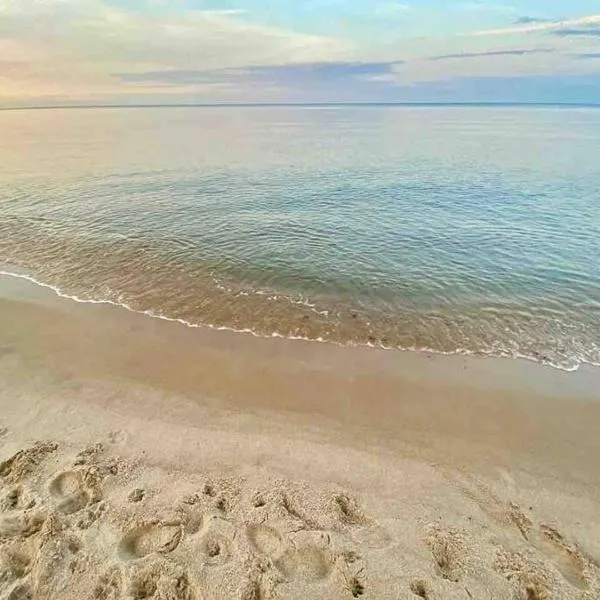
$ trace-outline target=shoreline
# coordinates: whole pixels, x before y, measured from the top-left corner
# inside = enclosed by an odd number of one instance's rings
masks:
[[[248,335],[262,339],[274,339],[315,343],[322,343],[343,348],[366,348],[398,352],[412,352],[425,355],[473,357],[477,359],[487,358],[526,361],[567,372],[577,371],[581,368],[600,368],[600,363],[591,362],[580,359],[575,366],[569,367],[538,357],[530,356],[523,354],[496,353],[484,351],[472,351],[460,348],[450,351],[446,351],[423,347],[403,347],[387,346],[381,343],[377,344],[367,342],[361,343],[349,341],[345,342],[319,337],[313,338],[283,334],[276,332],[269,334],[264,334],[249,328],[238,329],[229,326],[190,322],[181,318],[171,317],[148,310],[138,310],[123,302],[119,302],[107,299],[87,299],[65,292],[55,285],[43,282],[25,273],[21,273],[0,269],[0,278],[4,279],[11,278],[22,280],[42,288],[50,290],[60,298],[83,304],[117,307],[131,313],[180,325],[193,329],[208,329],[214,331]]]
[[[589,367],[570,373],[523,360],[435,355],[262,338],[203,328],[191,329],[110,306],[77,304],[26,282],[0,277],[0,568],[0,592],[13,600],[26,593],[36,598],[69,600],[129,598],[266,600],[273,598],[381,599],[554,598],[593,600],[600,592],[600,476],[597,469],[600,371]]]

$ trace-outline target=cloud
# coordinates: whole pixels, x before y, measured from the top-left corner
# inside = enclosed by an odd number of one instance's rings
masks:
[[[592,15],[584,17],[560,21],[551,21],[515,27],[479,31],[469,34],[473,36],[492,36],[514,34],[543,32],[557,30],[575,30],[582,27],[586,27],[600,24],[600,15]]]
[[[538,17],[526,16],[522,16],[516,19],[515,24],[520,25],[527,25],[534,24],[545,23],[549,22],[549,19],[542,18]]]
[[[468,36],[447,34],[458,24],[438,22],[446,13],[422,10],[414,1],[410,6],[385,0],[376,6],[407,13],[390,25],[388,15],[384,20],[394,37],[375,37],[361,20],[355,28],[339,28],[341,39],[326,32],[334,30],[319,22],[319,36],[299,30],[309,26],[306,13],[287,27],[262,24],[257,13],[234,10],[197,10],[190,6],[213,5],[217,2],[154,0],[154,9],[147,0],[0,0],[0,104],[12,103],[19,98],[34,102],[81,102],[274,101],[294,99],[299,101],[386,100],[415,87],[423,98],[459,81],[492,79],[527,78],[548,75],[588,74],[597,71],[597,63],[578,59],[596,50],[582,34],[569,34],[570,30],[593,32],[600,28],[600,15],[558,22],[533,22],[530,17],[511,28]],[[550,49],[525,37],[531,30],[554,34]],[[501,43],[484,36],[508,32],[518,32],[521,38]],[[470,3],[477,10],[491,9],[489,2]],[[311,0],[314,19],[324,3]],[[340,10],[348,5],[344,0],[329,0]],[[508,23],[519,15],[515,13],[502,17]],[[551,61],[542,53],[554,52]]]
[[[460,82],[461,89],[470,93],[475,101],[484,94],[485,82],[502,82],[502,93],[506,95],[512,84],[516,95],[519,82],[536,79],[539,83],[571,76],[574,57],[557,53],[555,61],[535,60],[534,55],[555,51],[547,48],[523,48],[447,55],[442,59],[417,59],[409,61],[387,61],[365,62],[340,61],[299,64],[284,64],[213,70],[193,69],[180,70],[166,69],[137,72],[115,73],[114,77],[123,83],[140,89],[158,87],[169,89],[186,89],[190,92],[212,86],[228,85],[233,90],[241,90],[246,101],[255,101],[260,93],[260,100],[270,97],[274,101],[346,101],[350,100],[365,101],[395,98],[409,88],[419,89],[423,99],[453,88],[455,82]],[[581,76],[587,76],[591,72],[582,65]],[[547,91],[549,86],[540,84],[538,88]],[[445,58],[455,58],[446,64]],[[555,73],[549,72],[549,65]]]
[[[200,83],[209,83],[226,78],[227,71],[184,70],[171,69],[169,70],[163,70],[135,72],[114,73],[112,76],[126,83],[138,83],[145,84],[149,83],[163,85],[192,85]]]
[[[367,77],[375,77],[391,73],[395,65],[401,65],[401,60],[392,62],[332,62],[295,64],[286,64],[215,70],[161,70],[141,72],[115,73],[114,76],[124,82],[133,83],[168,85],[189,85],[225,82],[257,82],[283,84],[292,87],[304,86],[308,84],[324,84],[331,85],[351,79],[359,79]]]
[[[294,65],[283,65],[249,68],[244,70],[243,73],[265,79],[275,78],[279,81],[283,79],[295,81],[306,79],[321,80],[330,82],[341,79],[379,75],[391,72],[394,66],[403,64],[402,60],[391,62],[335,62]]]
[[[218,86],[223,83],[231,86],[231,90],[241,91],[236,97],[229,95],[233,102],[323,102],[380,101],[393,92],[396,86],[394,79],[395,70],[402,67],[401,61],[387,62],[339,62],[300,64],[293,65],[285,64],[209,71],[201,70],[164,70],[141,73],[119,73],[114,75],[121,81],[129,85],[144,87],[164,86],[168,89],[187,89],[187,93],[193,94],[196,87],[204,88],[208,85]]]
[[[582,53],[573,55],[575,57],[581,59],[600,59],[600,53]]]
[[[468,78],[524,78],[554,76],[559,77],[591,75],[598,72],[596,61],[577,59],[573,54],[578,53],[594,52],[594,48],[590,48],[576,41],[562,41],[558,39],[550,46],[497,47],[493,49],[480,49],[482,44],[470,44],[461,53],[449,52],[438,55],[408,60],[402,65],[393,68],[393,72],[384,77],[398,85],[410,84],[414,85],[426,82],[445,82]]]
[[[551,32],[554,36],[555,35],[563,37],[568,37],[572,36],[577,37],[600,37],[600,27],[585,27],[583,28],[570,28],[558,29]]]
[[[472,58],[484,57],[505,56],[521,56],[539,53],[549,53],[555,51],[551,49],[517,49],[513,50],[502,50],[465,53],[449,54],[430,57],[430,60],[440,61],[441,60]]]
[[[346,50],[347,44],[340,40],[325,36],[311,35],[249,22],[238,11],[190,10],[157,14],[151,11],[136,11],[107,4],[99,0],[20,0],[16,1],[0,0],[0,37],[19,40],[44,49],[58,58],[80,63],[162,65],[173,67],[198,66],[205,68],[220,68],[257,64],[276,64],[283,61],[298,62],[337,59]]]
[[[159,11],[129,9],[99,0],[0,0],[0,56],[5,64],[0,71],[0,102],[12,102],[15,97],[48,99],[58,97],[69,98],[119,96],[129,93],[155,93],[150,84],[116,79],[112,74],[175,70],[193,70],[204,71],[269,65],[325,62],[341,60],[348,54],[350,46],[346,41],[322,35],[312,35],[248,21],[242,13],[226,11],[177,10]],[[168,84],[156,84],[161,92],[176,93],[175,82]],[[216,83],[207,80],[205,87],[208,94],[215,90]],[[221,78],[221,89],[232,88]],[[199,92],[201,83],[195,83],[194,90]],[[20,68],[15,68],[14,62],[21,62]]]

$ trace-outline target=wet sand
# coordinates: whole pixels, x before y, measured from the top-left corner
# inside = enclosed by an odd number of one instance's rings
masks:
[[[128,598],[185,599],[352,598],[600,598],[600,436],[600,371],[589,368],[571,374],[525,361],[420,354],[255,337],[169,323],[103,305],[77,304],[23,281],[0,276],[0,546],[0,598]]]

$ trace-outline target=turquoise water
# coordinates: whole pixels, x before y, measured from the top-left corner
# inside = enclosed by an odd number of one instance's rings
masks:
[[[394,347],[528,357],[571,369],[584,362],[600,364],[600,157],[600,110],[556,108],[392,107],[169,108],[0,111],[0,270],[27,275],[83,300],[106,300],[157,316],[257,333]]]

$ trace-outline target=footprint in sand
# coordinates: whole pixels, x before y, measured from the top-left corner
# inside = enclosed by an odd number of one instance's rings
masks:
[[[81,510],[90,504],[99,500],[99,498],[86,484],[83,471],[78,471],[74,470],[61,473],[52,480],[49,487],[51,495],[58,501],[57,508],[62,512],[67,515],[75,513]]]
[[[298,521],[301,527],[306,529],[315,530],[320,529],[319,523],[304,512],[296,503],[290,495],[282,491],[279,500],[280,505],[285,511],[289,517]]]
[[[320,548],[312,547],[307,547],[303,548],[292,548],[287,551],[278,559],[274,561],[275,565],[282,574],[288,579],[297,579],[307,582],[325,579],[331,572],[333,564],[330,556]]]
[[[334,557],[329,546],[329,535],[321,532],[300,532],[293,537],[289,546],[281,556],[274,561],[275,567],[288,579],[297,579],[305,582],[318,581],[327,578],[334,567]]]
[[[229,563],[233,554],[233,541],[235,537],[235,528],[232,523],[215,514],[204,515],[202,520],[203,524],[199,538],[200,540],[198,550],[201,564],[210,567],[217,567]]]
[[[327,578],[333,569],[334,561],[333,556],[328,546],[329,537],[326,533],[310,531],[297,533],[292,541],[287,542],[277,530],[265,525],[253,525],[248,527],[247,534],[251,545],[259,554],[270,558],[279,572],[288,580],[301,580],[305,582],[318,581]]]
[[[585,591],[589,586],[585,576],[586,559],[575,545],[570,543],[555,529],[542,523],[537,529],[530,518],[525,515],[517,503],[510,501],[506,502],[496,496],[482,484],[475,482],[469,486],[464,484],[461,486],[466,495],[476,502],[480,508],[499,523],[512,525],[517,528],[523,539],[551,561],[567,582],[573,586]]]
[[[528,540],[528,536],[533,524],[529,518],[525,515],[517,503],[503,500],[496,495],[486,486],[482,483],[475,480],[459,480],[457,484],[464,494],[477,505],[479,509],[495,521],[504,526],[512,526],[516,527],[524,540]]]
[[[538,531],[531,531],[529,537],[529,541],[534,547],[551,560],[554,565],[564,578],[568,582],[573,586],[582,590],[587,590],[588,584],[584,572],[586,565],[585,559],[575,545],[570,544],[555,528],[545,524],[541,524]]]
[[[168,523],[152,522],[138,526],[127,533],[122,540],[119,547],[120,553],[124,558],[132,559],[144,557],[152,553],[165,554],[169,553],[176,549],[182,539],[183,531],[182,527],[180,523]]]
[[[260,554],[270,558],[275,558],[280,556],[286,551],[286,544],[281,534],[273,528],[266,525],[258,524],[260,525],[249,525],[247,528],[247,536],[251,546],[255,550]]]

